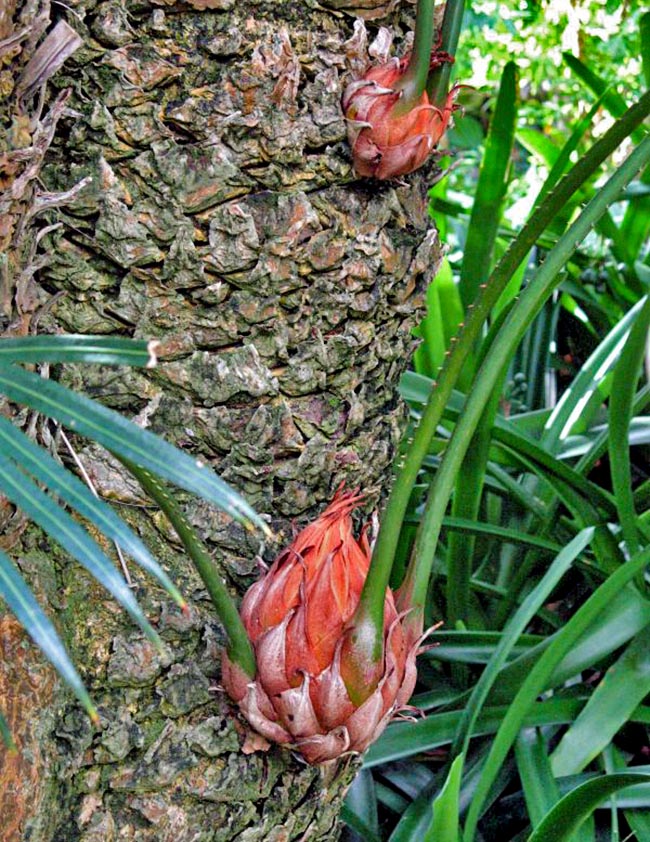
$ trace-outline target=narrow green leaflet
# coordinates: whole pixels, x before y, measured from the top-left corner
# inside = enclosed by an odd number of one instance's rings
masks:
[[[586,669],[596,666],[603,660],[638,634],[650,624],[650,603],[633,586],[627,585],[604,606],[597,619],[576,641],[573,647],[562,659],[543,688],[545,690],[559,685]],[[554,640],[555,636],[547,638],[504,667],[490,695],[490,704],[499,704],[512,699],[537,661]]]
[[[610,432],[609,426],[605,425],[601,428],[596,427],[593,431],[596,435],[589,447],[576,464],[576,470],[584,474],[589,472],[607,450]],[[635,397],[633,407],[633,411],[635,415],[646,410],[650,397],[650,388],[646,385],[640,389]],[[645,426],[643,419],[633,419],[631,426],[631,440],[637,438],[638,422]]]
[[[400,766],[386,768],[382,777],[399,790],[399,792],[410,798],[414,797],[421,791],[423,787],[435,786],[436,782],[436,776],[433,771],[422,764],[401,764]]]
[[[582,494],[585,500],[611,514],[615,514],[615,503],[612,495],[595,483],[590,482],[589,480],[525,435],[515,431],[503,420],[499,418],[494,429],[494,440],[505,445],[506,451],[518,467],[539,475],[552,485],[558,480],[567,485],[573,494]]]
[[[605,95],[608,89],[603,93],[596,101],[584,117],[577,122],[569,138],[562,148],[556,160],[553,162],[547,177],[536,199],[536,204],[549,192],[563,174],[570,164],[571,154],[575,151],[601,106]]]
[[[228,640],[226,650],[232,662],[238,664],[247,675],[253,678],[256,673],[256,662],[251,643],[236,606],[229,593],[209,553],[180,508],[174,497],[154,475],[126,460],[121,460],[138,480],[145,491],[158,505],[172,525],[203,581],[219,617],[227,631]]]
[[[437,288],[443,326],[443,333],[445,348],[449,347],[451,340],[458,332],[459,325],[463,322],[464,314],[463,306],[451,266],[447,258],[443,259],[437,274],[431,283]]]
[[[5,456],[0,453],[0,488],[7,497],[85,567],[115,598],[127,611],[159,649],[163,646],[158,636],[145,617],[132,592],[109,559],[86,531]]]
[[[620,255],[626,262],[633,263],[634,257],[638,255],[650,229],[650,222],[648,215],[650,204],[647,198],[640,197],[630,203],[620,226],[614,226],[607,234],[624,249],[625,255]],[[627,107],[623,97],[591,68],[574,56],[565,53],[563,57],[573,73],[593,91],[602,98],[604,106],[613,117],[620,117]],[[644,127],[639,127],[631,135],[634,142],[639,143],[644,138]],[[641,174],[641,182],[647,184],[650,179],[650,169]],[[647,56],[647,49],[642,40],[641,57]],[[640,36],[643,40],[644,30],[642,18]],[[644,65],[644,73],[648,72]]]
[[[648,806],[650,806],[650,800],[646,802],[645,808],[629,808],[624,811],[624,816],[631,829],[636,835],[636,840],[643,840],[650,839],[650,815],[648,812]]]
[[[374,833],[372,829],[354,812],[345,804],[344,804],[341,810],[341,818],[358,836],[364,842],[381,842],[381,837]]]
[[[527,842],[570,842],[574,833],[603,801],[611,795],[634,784],[646,783],[650,782],[650,775],[629,773],[617,773],[604,776],[588,781],[577,787],[561,799],[558,803],[546,816],[529,837]]]
[[[541,161],[545,163],[550,170],[557,160],[560,153],[558,146],[551,138],[537,129],[523,127],[517,131],[517,139],[527,150],[538,157]]]
[[[452,502],[451,516],[472,520],[479,517],[493,428],[500,396],[500,390],[497,386],[494,390],[492,398],[487,404],[475,431],[471,444],[458,471]],[[467,623],[469,619],[470,593],[470,584],[472,576],[472,561],[476,554],[476,540],[474,535],[466,533],[454,531],[448,537],[446,568],[447,575],[446,594],[446,619],[453,628],[460,622]]]
[[[407,809],[409,802],[407,798],[403,797],[400,793],[396,792],[391,788],[380,782],[376,782],[376,789],[378,802],[387,807],[394,812],[401,814]]]
[[[646,87],[650,88],[650,10],[642,15],[639,24],[639,29],[642,63]]]
[[[650,807],[650,785],[642,784],[625,790],[624,799],[617,797],[617,803],[623,810],[623,814],[630,827],[636,834],[639,841],[650,839],[650,813],[646,808]],[[616,747],[612,745],[611,750],[612,768],[606,771],[623,772],[628,771],[624,756]],[[636,793],[644,790],[648,793],[645,800],[641,799],[641,803],[631,808],[625,804],[621,804],[621,800],[627,800]],[[633,768],[635,773],[648,773],[648,767],[637,766]]]
[[[43,612],[24,580],[8,557],[0,551],[0,591],[6,604],[68,685],[69,685],[92,719],[98,722],[98,714],[52,623]]]
[[[547,509],[538,496],[528,489],[514,477],[494,463],[488,463],[489,478],[501,488],[504,496],[536,518],[544,519]],[[526,536],[524,543],[528,543],[530,539],[538,546],[539,539],[534,536]],[[560,550],[558,546],[554,551]]]
[[[144,544],[108,504],[98,498],[75,476],[56,462],[44,449],[37,446],[8,420],[0,416],[0,453],[16,462],[93,524],[114,541],[144,569],[156,578],[182,608],[186,603],[178,589],[153,557]]]
[[[595,425],[583,435],[570,437],[564,441],[560,455],[561,459],[570,459],[587,456],[591,466],[607,448],[610,435],[610,428],[606,425]],[[645,445],[650,444],[650,417],[644,416],[630,418],[628,442],[630,446]],[[585,473],[582,468],[582,464],[577,464],[576,468],[581,473]],[[633,403],[638,406],[638,392]],[[634,495],[637,495],[638,489],[634,489]]]
[[[413,333],[424,340],[414,351],[413,362],[415,370],[429,377],[434,377],[443,362],[446,348],[444,326],[437,281],[444,269],[441,265],[436,276],[427,287],[426,296],[426,315]],[[446,269],[451,272],[448,262]]]
[[[531,436],[514,424],[512,420],[497,415],[492,432],[494,442],[504,446],[503,451],[509,458],[509,464],[538,473],[552,483],[556,477],[562,480],[571,490],[573,495],[577,492],[583,495],[587,501],[599,506],[612,515],[616,513],[615,503],[612,495],[600,486],[588,480],[582,474],[554,456],[549,447],[543,446]],[[402,378],[400,387],[402,394],[410,403],[423,403],[431,392],[433,383],[430,379],[408,371]],[[445,410],[445,416],[455,423],[463,417],[465,402],[462,396],[455,392],[452,405]],[[573,390],[571,407],[567,406],[568,414],[575,412],[583,406],[579,399],[579,392]],[[594,366],[601,357],[594,354]],[[616,357],[612,357],[608,365],[613,364]],[[509,487],[509,493],[514,494],[514,488]],[[549,415],[548,426],[553,424]],[[526,536],[522,536],[522,540],[528,540]]]
[[[429,778],[422,774],[412,778],[415,785],[403,790],[413,799],[401,812],[400,819],[391,833],[388,842],[411,842],[422,839],[431,829],[433,803],[444,787],[448,779],[448,771],[442,768],[436,775],[428,770]],[[463,797],[467,788],[471,793],[475,762],[480,762],[481,748],[462,775],[461,785],[458,795],[458,817],[463,811]],[[421,764],[397,764],[398,774],[389,772],[388,780],[394,785],[399,786],[404,776],[402,770],[416,769],[421,770],[427,768]],[[387,774],[382,769],[382,775]],[[389,771],[394,767],[388,766]]]
[[[504,632],[482,631],[478,632],[469,630],[465,631],[436,632],[430,639],[435,643],[435,648],[422,656],[437,661],[459,662],[477,664],[484,664],[490,661],[496,648],[502,639]],[[508,657],[514,658],[530,650],[546,638],[535,635],[521,635],[511,646]]]
[[[470,444],[457,473],[451,507],[452,516],[471,520],[478,519],[486,481],[486,475],[492,438],[492,433],[497,415],[503,382],[507,373],[504,367],[501,374],[500,383],[496,384],[477,424]],[[455,627],[460,623],[467,625],[470,620],[469,613],[471,604],[470,583],[472,576],[473,560],[476,556],[476,537],[471,534],[455,531],[448,535],[446,558],[446,609],[444,615],[451,626]],[[489,352],[491,344],[512,306],[507,304],[494,320],[477,356],[477,364],[481,365]],[[457,682],[461,676],[456,675]]]
[[[125,365],[137,367],[154,367],[156,363],[155,349],[158,342],[116,337],[88,336],[68,334],[59,336],[50,336],[46,335],[15,338],[3,338],[0,342],[0,361],[4,363],[29,363],[48,362],[52,363],[73,362],[115,365]]]
[[[643,305],[643,301],[639,301],[608,334],[590,356],[569,388],[565,391],[555,407],[545,426],[542,442],[546,449],[553,453],[558,447],[560,442],[569,432],[572,425],[580,416],[585,401],[607,372],[612,369],[617,360],[630,328]]]
[[[429,714],[425,719],[412,723],[392,723],[377,742],[371,745],[364,757],[363,768],[371,768],[379,764],[412,756],[451,743],[457,730],[463,711],[451,711],[437,714]],[[536,702],[529,707],[523,719],[522,727],[529,727],[553,724],[565,724],[572,721],[584,705],[584,700],[576,699],[549,699],[548,701]],[[472,737],[496,733],[509,709],[507,705],[503,706],[483,708],[473,729]]]
[[[444,517],[443,524],[447,530],[465,531],[478,535],[489,535],[496,538],[500,538],[504,543],[511,543],[545,550],[550,553],[556,554],[560,552],[562,548],[558,543],[536,535],[525,535],[515,529],[501,527],[491,523],[452,517]],[[419,518],[415,518],[413,522],[419,522]]]
[[[16,402],[30,407],[60,422],[71,430],[95,440],[114,453],[187,490],[203,497],[248,526],[254,525],[268,535],[270,530],[263,519],[233,490],[202,462],[183,453],[157,436],[140,428],[117,413],[63,387],[57,383],[11,365],[0,363],[0,392]]]
[[[615,87],[611,86],[588,66],[578,58],[565,51],[563,55],[565,63],[578,78],[598,96],[603,98],[603,105],[613,117],[619,118],[626,112],[627,105],[623,97],[616,91]],[[631,138],[637,143],[644,138],[644,129],[640,127],[632,131]]]
[[[462,842],[459,821],[460,811],[459,807],[460,787],[463,769],[464,755],[459,755],[453,762],[443,788],[433,802],[433,816],[431,824],[424,838],[424,842]]]

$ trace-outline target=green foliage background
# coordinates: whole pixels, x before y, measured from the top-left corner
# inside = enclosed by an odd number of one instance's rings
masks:
[[[418,331],[423,340],[401,389],[412,410],[412,424],[382,530],[411,494],[396,544],[392,583],[413,582],[431,623],[441,617],[446,625],[431,638],[438,644],[422,658],[414,704],[427,714],[420,722],[393,724],[368,753],[345,810],[351,839],[398,842],[591,842],[650,839],[649,695],[648,590],[649,389],[643,367],[650,321],[649,94],[643,94],[650,76],[650,16],[640,3],[483,3],[472,3],[465,19],[455,78],[470,85],[459,93],[463,108],[449,134],[444,176],[431,189],[431,211],[449,253],[428,292],[428,314]],[[623,130],[625,108],[638,101],[639,121]],[[617,133],[606,155],[597,152]]]

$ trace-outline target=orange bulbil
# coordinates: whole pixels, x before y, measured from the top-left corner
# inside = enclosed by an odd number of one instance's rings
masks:
[[[386,63],[370,68],[362,78],[349,84],[343,94],[342,107],[348,122],[348,136],[352,151],[355,170],[359,176],[389,179],[410,173],[421,166],[438,144],[447,128],[453,112],[457,88],[452,88],[442,109],[432,105],[425,90],[408,110],[401,101],[403,94],[398,85],[408,67],[408,57],[399,60],[395,58]],[[431,69],[454,60],[446,52],[434,51],[431,58]]]
[[[269,740],[296,748],[311,764],[335,759],[345,752],[362,752],[379,736],[395,711],[409,700],[416,680],[415,659],[421,636],[404,623],[396,609],[392,593],[387,590],[384,612],[384,653],[380,663],[365,670],[362,682],[351,677],[359,674],[358,665],[346,662],[351,658],[349,642],[354,630],[351,624],[367,574],[371,555],[365,528],[358,539],[354,537],[351,513],[362,499],[362,494],[339,491],[326,511],[298,534],[291,545],[280,553],[264,577],[249,589],[242,603],[241,616],[255,651],[258,673],[252,681],[224,655],[223,684],[253,728]]]

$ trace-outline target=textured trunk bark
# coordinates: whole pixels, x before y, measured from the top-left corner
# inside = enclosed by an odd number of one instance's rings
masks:
[[[402,186],[354,180],[339,102],[344,75],[367,58],[364,32],[345,0],[325,4],[220,0],[69,0],[53,8],[74,26],[86,43],[54,78],[56,87],[72,87],[71,113],[63,118],[41,175],[49,190],[65,191],[89,175],[93,180],[58,213],[63,225],[45,239],[48,258],[37,293],[59,294],[40,320],[44,329],[160,337],[169,360],[153,372],[67,369],[62,376],[78,388],[131,415],[203,459],[246,495],[285,540],[296,518],[300,523],[318,513],[341,481],[367,490],[369,506],[385,491],[404,416],[396,385],[412,349],[410,330],[419,314],[423,289],[435,270],[438,247],[426,213],[427,173],[414,174]],[[326,771],[305,767],[287,751],[242,753],[247,731],[229,702],[218,690],[220,629],[197,577],[164,525],[110,461],[90,447],[81,455],[98,487],[146,537],[193,603],[190,618],[180,616],[154,586],[134,573],[138,596],[170,648],[170,661],[164,663],[92,581],[50,551],[55,559],[63,627],[103,716],[102,729],[95,733],[81,710],[70,704],[41,740],[33,768],[22,773],[22,792],[31,795],[13,829],[0,830],[1,842],[149,840],[157,842],[335,840],[341,799],[354,771],[354,759]],[[197,501],[187,501],[187,510],[236,592],[255,577],[256,541],[225,517]],[[371,0],[364,0],[363,15],[403,36],[402,16]],[[41,722],[52,722],[52,691],[46,691]]]

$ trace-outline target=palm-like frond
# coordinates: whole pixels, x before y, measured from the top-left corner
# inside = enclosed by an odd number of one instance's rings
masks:
[[[143,471],[204,497],[251,529],[268,530],[267,526],[242,497],[206,466],[101,404],[23,368],[21,364],[70,362],[151,367],[156,362],[155,343],[129,339],[82,336],[34,336],[0,341],[0,393],[14,402],[40,412],[78,434],[105,446],[130,465],[136,477]],[[146,546],[108,504],[94,495],[80,480],[8,419],[0,416],[0,491],[88,570],[105,587],[160,649],[162,644],[115,565],[81,523],[79,517],[117,545],[158,581],[183,609],[186,601]],[[0,596],[61,675],[94,719],[97,715],[89,696],[51,620],[45,614],[21,574],[6,554],[0,554]],[[6,721],[0,717],[0,737],[10,740]]]

